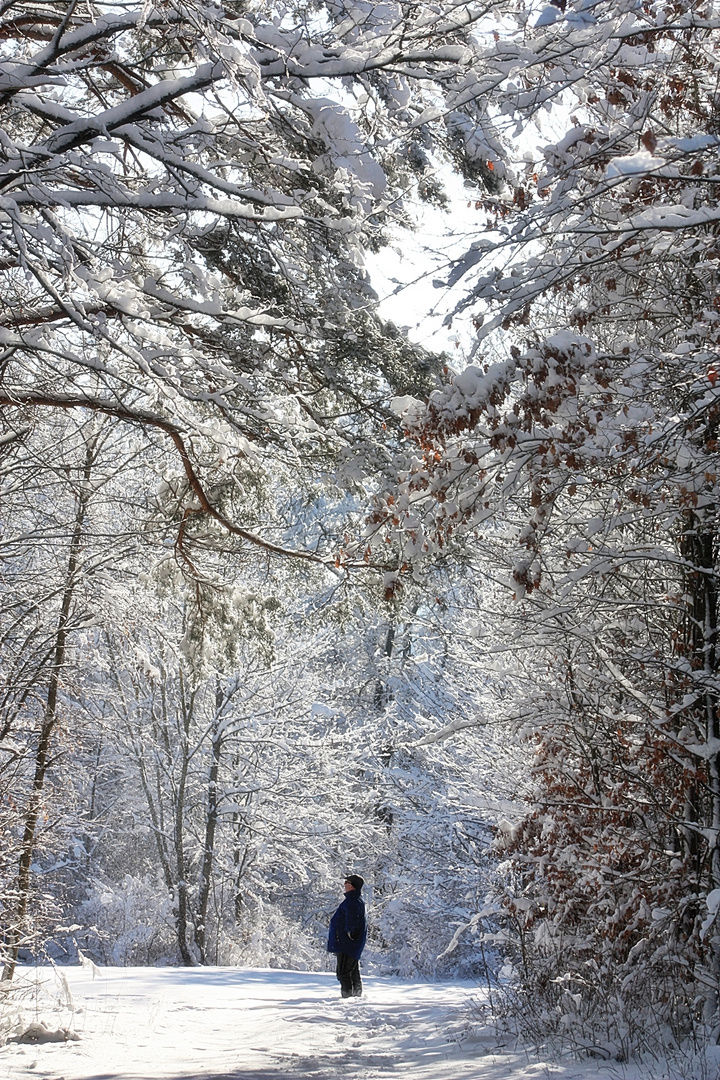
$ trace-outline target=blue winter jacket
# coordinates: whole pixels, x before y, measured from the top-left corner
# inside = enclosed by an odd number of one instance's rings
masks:
[[[328,952],[348,955],[354,959],[359,960],[366,942],[367,933],[364,902],[358,890],[348,892],[332,917],[330,924],[327,948]]]

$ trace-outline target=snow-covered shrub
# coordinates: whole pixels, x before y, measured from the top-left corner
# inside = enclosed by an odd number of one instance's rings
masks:
[[[176,962],[177,952],[171,899],[162,881],[156,876],[147,874],[143,876],[125,875],[121,882],[95,881],[91,886],[87,898],[79,908],[78,914],[87,928],[84,933],[78,932],[76,936],[81,948],[99,964],[117,966],[149,965]]]
[[[679,1045],[693,1033],[712,1032],[717,996],[717,977],[711,971],[717,903],[706,895],[704,860],[697,857],[701,846],[677,835],[691,776],[703,782],[691,758],[671,732],[641,727],[636,713],[624,719],[618,702],[611,722],[578,707],[565,718],[555,704],[552,715],[536,729],[534,809],[510,835],[498,835],[498,846],[507,852],[510,883],[502,899],[516,981],[505,997],[526,1033],[551,1035],[579,1049],[593,1046],[622,1059],[663,1046]],[[602,698],[607,706],[613,701],[606,687]]]
[[[455,875],[448,875],[444,889],[441,882],[401,881],[396,884],[393,898],[385,903],[382,898],[370,909],[370,932],[367,959],[379,973],[406,978],[423,978],[430,979],[455,977],[494,981],[495,970],[500,966],[495,953],[476,935],[469,933],[460,936],[458,942],[449,949],[455,927],[468,923],[472,916],[472,905],[462,899],[465,892],[461,875],[457,870]]]
[[[306,927],[286,915],[278,906],[258,902],[254,909],[241,924],[220,938],[220,963],[256,967],[283,968],[294,970],[323,970],[326,962],[324,943]]]
[[[0,1047],[4,1044],[8,1039],[17,1033],[21,1025],[22,1012],[17,987],[8,981],[0,982]]]

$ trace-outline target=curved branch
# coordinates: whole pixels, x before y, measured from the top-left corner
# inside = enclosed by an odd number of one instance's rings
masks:
[[[6,392],[0,392],[0,406],[26,407],[43,406],[66,409],[83,408],[108,415],[129,423],[153,427],[164,432],[172,441],[180,457],[187,480],[203,511],[223,526],[225,530],[273,554],[313,562],[335,571],[334,564],[312,552],[289,549],[266,540],[254,533],[236,525],[211,504],[192,463],[180,429],[171,421],[143,409],[133,409],[104,399],[60,394],[20,393],[12,395]]]

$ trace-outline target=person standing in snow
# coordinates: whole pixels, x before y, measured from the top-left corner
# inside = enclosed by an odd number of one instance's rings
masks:
[[[341,987],[341,997],[362,997],[362,985],[359,967],[359,962],[366,940],[367,935],[364,903],[361,896],[361,890],[364,884],[364,878],[353,874],[346,878],[344,884],[345,898],[334,914],[330,922],[327,951],[337,955],[336,975]]]

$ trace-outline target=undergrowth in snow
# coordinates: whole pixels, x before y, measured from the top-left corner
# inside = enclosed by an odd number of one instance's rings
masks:
[[[469,982],[426,983],[366,976],[363,1000],[340,1000],[334,974],[235,968],[97,968],[87,962],[84,967],[23,969],[13,991],[15,1035],[42,1024],[48,1031],[76,1033],[78,1041],[7,1042],[0,1051],[0,1079],[11,1080],[42,1077],[48,1080],[199,1080],[205,1078],[248,1080],[333,1080],[337,1077],[383,1080],[391,1076],[411,1080],[662,1080],[714,1080],[720,1068],[717,1050],[682,1054],[672,1061],[654,1060],[633,1064],[587,1059],[582,1061],[556,1047],[552,1055],[540,1048],[512,1045],[486,1024],[484,992]]]

